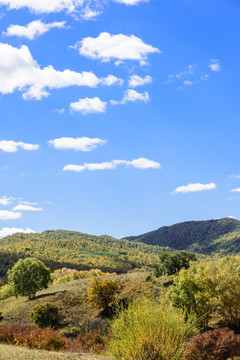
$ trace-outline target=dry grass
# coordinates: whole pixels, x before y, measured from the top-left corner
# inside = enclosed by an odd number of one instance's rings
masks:
[[[51,352],[36,350],[31,350],[15,346],[5,345],[0,344],[0,360],[111,360],[111,358],[103,356],[87,354],[79,354],[61,353]]]

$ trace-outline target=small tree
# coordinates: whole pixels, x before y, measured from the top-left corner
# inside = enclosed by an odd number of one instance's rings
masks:
[[[88,292],[88,300],[91,304],[93,307],[106,309],[114,299],[116,294],[119,292],[120,288],[120,284],[116,280],[106,279],[102,280],[99,278],[94,278],[91,283]]]
[[[60,315],[58,307],[56,305],[49,303],[45,303],[47,304],[34,305],[30,313],[30,317],[31,321],[39,327],[41,328],[50,327],[54,328],[57,327],[60,321]]]
[[[159,259],[160,263],[155,265],[154,268],[155,268],[154,275],[157,277],[164,275],[173,275],[177,273],[183,268],[188,269],[191,261],[196,261],[197,259],[194,253],[192,253],[184,251],[176,251],[174,252],[164,252],[160,254]]]
[[[12,287],[13,293],[16,297],[20,295],[21,296],[28,296],[29,300],[34,299],[36,292],[44,288],[47,288],[50,280],[50,269],[45,266],[41,261],[35,258],[26,258],[25,260],[21,259],[14,265],[12,269],[8,271],[8,279],[9,283]]]

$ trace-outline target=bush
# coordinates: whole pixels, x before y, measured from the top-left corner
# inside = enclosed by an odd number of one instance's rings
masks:
[[[227,257],[193,265],[187,270],[181,270],[174,280],[174,284],[170,291],[169,295],[175,307],[180,308],[187,313],[195,313],[202,321],[202,326],[207,326],[210,319],[214,316],[220,317],[223,323],[229,327],[236,328],[240,328],[240,278],[239,274],[240,264],[240,256],[234,257]]]
[[[92,306],[99,309],[102,308],[104,309],[108,307],[114,300],[116,295],[120,290],[120,285],[118,281],[109,279],[105,279],[101,280],[100,278],[96,277],[94,277],[89,287],[88,294],[88,300]]]
[[[59,325],[60,318],[60,314],[57,306],[53,304],[49,303],[44,304],[36,305],[31,309],[30,316],[31,321],[39,327],[42,328],[48,327],[55,328]]]
[[[11,323],[13,324],[4,325],[0,326],[0,342],[3,343],[21,346],[32,348],[49,350],[50,351],[57,351],[66,349],[68,345],[68,340],[61,336],[59,332],[52,329],[40,329],[31,324],[19,324]]]
[[[13,289],[12,286],[8,285],[10,284],[5,284],[5,285],[1,287],[0,292],[0,300],[3,300],[10,297],[14,295]]]
[[[233,331],[229,331],[228,329],[215,329],[215,330],[204,332],[206,333],[196,335],[186,346],[184,353],[184,360],[225,360],[229,358],[240,355],[240,335],[235,335]]]
[[[82,335],[78,335],[76,339],[73,341],[69,347],[68,351],[73,352],[94,353],[99,353],[103,351],[105,346],[104,345],[104,339],[102,335],[98,332],[97,331],[93,331]]]
[[[109,351],[116,359],[133,360],[175,360],[182,359],[183,345],[194,333],[194,323],[189,319],[185,322],[183,314],[178,312],[171,307],[167,307],[163,305],[155,303],[146,299],[132,301],[127,310],[123,310],[116,319],[112,322],[112,336],[107,346]]]

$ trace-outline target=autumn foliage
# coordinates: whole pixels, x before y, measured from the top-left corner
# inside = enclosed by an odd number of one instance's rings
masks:
[[[237,335],[225,328],[226,329],[217,329],[205,332],[201,334],[196,335],[187,345],[185,349],[184,356],[184,360],[225,360],[229,358],[233,358],[235,356],[240,356],[240,335]]]

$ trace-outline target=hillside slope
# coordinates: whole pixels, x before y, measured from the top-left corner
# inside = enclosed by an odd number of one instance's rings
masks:
[[[200,221],[191,221],[180,223],[170,226],[165,226],[151,232],[137,236],[126,237],[125,239],[134,242],[141,242],[150,245],[158,245],[164,247],[169,247],[178,250],[186,250],[209,254],[217,253],[228,254],[235,254],[240,252],[240,221],[230,218],[222,218],[224,219]]]
[[[78,270],[88,270],[94,268],[98,268],[104,271],[117,272],[125,272],[136,267],[140,267],[144,265],[152,265],[157,256],[161,251],[161,247],[155,247],[140,243],[133,243],[126,240],[118,240],[106,235],[100,236],[95,236],[72,231],[56,230],[58,231],[46,231],[42,233],[30,234],[15,234],[4,238],[0,240],[0,277],[6,276],[7,270],[13,266],[17,259],[29,256],[36,257],[41,260],[53,270],[58,269],[63,267],[74,268]]]

